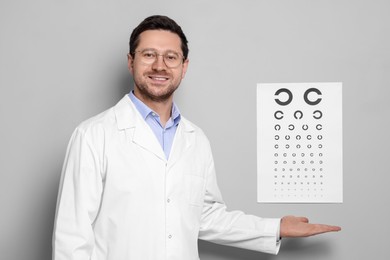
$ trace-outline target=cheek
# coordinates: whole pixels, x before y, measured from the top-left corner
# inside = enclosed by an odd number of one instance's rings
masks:
[[[185,69],[183,68],[178,69],[175,73],[177,75],[176,78],[181,80],[182,79],[184,78],[185,74]]]
[[[131,74],[133,77],[134,78],[139,78],[143,77],[143,76],[147,70],[148,69],[143,68],[143,67],[136,64],[132,64],[134,65],[129,70]]]

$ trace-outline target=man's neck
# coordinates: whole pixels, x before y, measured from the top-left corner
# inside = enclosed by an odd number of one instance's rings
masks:
[[[172,95],[169,99],[162,101],[154,101],[150,99],[145,97],[135,90],[134,93],[135,96],[151,109],[156,112],[159,116],[161,125],[164,127],[166,123],[169,119],[171,116],[172,107],[173,103],[173,97]]]

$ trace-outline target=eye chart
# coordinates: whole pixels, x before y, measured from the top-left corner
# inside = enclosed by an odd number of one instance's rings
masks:
[[[257,128],[258,202],[269,203],[342,203],[343,196],[342,185],[342,83],[273,83],[273,84],[257,84]]]

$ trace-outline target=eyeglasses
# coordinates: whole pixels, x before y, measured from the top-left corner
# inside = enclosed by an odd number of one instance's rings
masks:
[[[159,54],[156,50],[152,49],[144,49],[146,50],[136,51],[134,52],[140,53],[140,58],[141,62],[148,65],[152,64],[157,60],[158,56],[162,56],[165,64],[168,68],[175,68],[177,67],[184,62],[184,57],[180,54],[176,52],[172,51],[167,51],[162,54]]]

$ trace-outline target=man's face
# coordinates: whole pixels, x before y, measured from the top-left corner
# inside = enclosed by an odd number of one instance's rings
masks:
[[[172,100],[172,95],[177,88],[184,77],[188,66],[188,60],[182,61],[178,67],[170,68],[165,64],[163,56],[159,55],[153,63],[149,64],[142,61],[142,56],[141,52],[145,50],[154,50],[159,54],[163,54],[169,51],[175,52],[183,55],[181,48],[181,40],[179,36],[169,31],[161,30],[149,30],[142,32],[139,36],[139,42],[135,53],[134,58],[128,55],[128,68],[134,79],[134,89],[136,96],[145,102],[163,102]]]

